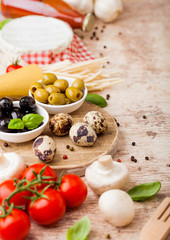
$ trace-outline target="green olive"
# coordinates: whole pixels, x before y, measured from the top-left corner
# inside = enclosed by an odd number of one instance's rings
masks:
[[[71,100],[71,102],[75,102],[81,99],[82,95],[81,91],[77,88],[72,87],[68,87],[70,88],[67,88],[65,93],[67,98]]]
[[[52,105],[64,105],[66,103],[65,96],[63,93],[51,93],[49,97],[48,98],[48,102]]]
[[[30,90],[33,95],[35,91],[39,88],[43,88],[43,85],[39,82],[35,82],[31,85]]]
[[[61,92],[66,92],[64,91],[68,88],[68,84],[69,85],[67,81],[63,79],[58,79],[60,80],[56,80],[54,83],[55,86],[61,89]]]
[[[73,87],[77,88],[82,91],[83,89],[84,91],[85,84],[84,86],[84,81],[79,79],[77,79],[73,82],[72,87]]]
[[[50,94],[53,93],[60,93],[61,92],[60,88],[57,87],[53,85],[48,85],[43,88]]]
[[[43,103],[47,103],[48,101],[48,97],[49,95],[47,91],[43,89],[40,88],[38,89],[34,92],[34,98],[38,101]]]
[[[56,75],[52,73],[44,73],[42,79],[42,83],[46,85],[51,84],[53,84],[57,79]]]
[[[66,104],[70,104],[72,102],[67,98],[65,98]]]

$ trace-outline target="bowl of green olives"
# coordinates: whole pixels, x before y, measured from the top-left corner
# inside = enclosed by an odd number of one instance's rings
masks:
[[[44,73],[42,78],[40,81],[33,83],[30,87],[29,91],[29,95],[33,97],[38,105],[46,109],[46,111],[50,114],[54,114],[62,112],[63,113],[70,113],[76,110],[81,107],[81,106],[84,102],[88,92],[83,80],[79,79],[75,79],[63,77],[62,78],[58,76],[58,77],[53,73]]]
[[[26,96],[22,98],[21,97],[20,101],[13,101],[9,98],[8,97],[4,97],[0,99],[0,139],[4,141],[16,143],[21,143],[29,141],[35,138],[41,134],[48,123],[49,119],[49,115],[47,111],[42,107],[37,105],[35,101],[32,97],[28,96]]]

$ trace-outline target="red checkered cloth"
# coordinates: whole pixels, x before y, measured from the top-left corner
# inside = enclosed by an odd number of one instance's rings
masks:
[[[35,63],[36,64],[51,64],[59,61],[63,61],[67,59],[74,63],[87,60],[94,59],[94,58],[91,53],[88,49],[84,44],[82,40],[76,35],[74,35],[73,38],[73,40],[70,47],[58,54],[55,54],[51,51],[43,51],[40,53],[33,53],[25,54],[21,56],[23,60],[27,62],[29,64]]]

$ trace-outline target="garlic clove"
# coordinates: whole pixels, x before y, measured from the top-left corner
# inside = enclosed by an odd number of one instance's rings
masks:
[[[81,13],[83,14],[87,13],[91,13],[93,10],[93,0],[63,0],[66,2],[71,6]]]
[[[130,178],[129,172],[126,166],[121,163],[115,162],[113,161],[111,156],[110,155],[106,155],[99,158],[99,160],[94,162],[86,169],[85,174],[88,184],[93,191],[97,194],[101,195],[104,192],[111,189],[121,189],[129,182]]]
[[[100,0],[96,0],[95,3],[94,8],[94,12],[97,17],[101,20],[107,23],[114,21],[119,16],[123,9],[122,1],[120,0],[104,0],[106,1]]]

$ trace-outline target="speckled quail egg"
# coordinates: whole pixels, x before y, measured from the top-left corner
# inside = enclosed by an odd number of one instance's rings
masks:
[[[85,123],[81,123],[79,122],[72,126],[70,130],[69,135],[71,139],[76,145],[83,146],[91,146],[96,142],[97,138],[97,136],[94,130],[89,125]]]
[[[99,134],[107,132],[108,128],[108,124],[107,120],[101,112],[97,111],[91,111],[87,113],[84,117],[83,121],[90,126],[95,130],[96,134]]]
[[[45,136],[40,136],[37,138],[36,139],[33,144],[33,150],[36,156],[42,161],[46,163],[51,162],[53,160],[56,153],[56,145],[54,141],[51,137],[44,135]]]
[[[70,129],[73,124],[73,120],[71,116],[72,115],[70,115],[66,113],[60,113],[55,115],[50,119],[49,126],[50,130],[56,135],[59,136],[63,136],[68,134]]]

